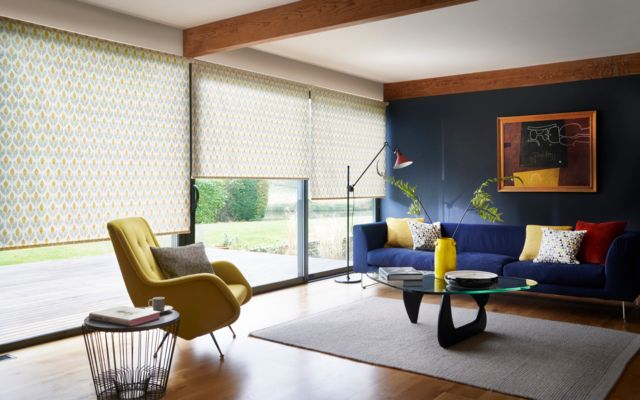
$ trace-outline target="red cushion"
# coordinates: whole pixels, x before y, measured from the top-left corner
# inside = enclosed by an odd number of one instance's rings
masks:
[[[608,222],[600,223],[593,223],[581,221],[577,221],[575,230],[585,230],[587,231],[584,237],[577,257],[580,262],[595,264],[604,264],[607,252],[613,240],[624,232],[627,223],[623,221]]]

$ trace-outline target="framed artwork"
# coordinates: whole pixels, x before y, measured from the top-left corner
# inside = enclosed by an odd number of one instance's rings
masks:
[[[498,117],[498,178],[515,176],[521,179],[498,180],[498,190],[502,192],[596,192],[596,111],[591,111],[506,117]]]

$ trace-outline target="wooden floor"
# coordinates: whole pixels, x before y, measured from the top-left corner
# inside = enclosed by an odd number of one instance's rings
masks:
[[[0,352],[3,348],[12,348],[15,342],[45,335],[58,331],[78,329],[89,312],[118,306],[131,304],[114,254],[101,255],[0,267]],[[207,248],[207,254],[210,260],[228,260],[238,266],[252,286],[258,286],[297,277],[298,273],[296,256]],[[310,274],[342,267],[345,261],[317,258],[309,258]]]
[[[257,296],[244,307],[239,321],[233,325],[239,336],[234,340],[227,329],[215,333],[226,356],[222,363],[209,336],[190,341],[178,340],[166,399],[305,399],[424,399],[455,400],[478,399],[483,400],[508,399],[512,397],[464,385],[398,370],[370,365],[248,337],[251,331],[371,296],[400,298],[398,291],[378,285],[363,290],[357,285],[342,285],[328,280]],[[12,352],[16,359],[0,362],[0,399],[90,399],[94,394],[82,337],[75,337]],[[597,326],[640,333],[640,311],[628,306],[627,323],[622,322],[619,303],[604,303],[527,294],[494,294],[486,308],[490,311]],[[640,356],[635,356],[609,397],[616,400],[640,398]],[[455,298],[454,306],[472,307],[471,301]],[[424,302],[438,302],[436,296],[425,296]]]

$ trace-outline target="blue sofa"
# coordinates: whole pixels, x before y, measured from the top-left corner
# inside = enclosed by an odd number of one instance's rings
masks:
[[[539,283],[533,291],[556,294],[626,301],[634,301],[640,293],[640,232],[626,232],[614,240],[608,251],[605,265],[593,264],[578,264],[574,265],[562,264],[538,263],[518,260],[525,241],[525,226],[472,224],[462,224],[456,234],[457,252],[457,269],[490,271],[502,276],[527,278],[535,280]],[[387,226],[385,221],[353,226],[354,240],[353,269],[357,272],[365,273],[381,267],[410,266],[424,270],[433,270],[434,253],[429,251],[418,251],[402,248],[384,248],[387,237]],[[457,224],[452,223],[442,223],[442,235],[450,238]]]

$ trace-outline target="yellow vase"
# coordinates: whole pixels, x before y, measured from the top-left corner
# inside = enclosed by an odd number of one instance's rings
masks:
[[[456,243],[454,239],[450,238],[441,238],[436,240],[434,259],[434,269],[435,277],[439,279],[443,279],[445,274],[449,271],[453,271],[456,270]]]
[[[445,289],[447,285],[446,282],[442,279],[434,279],[434,291],[437,292],[443,292]]]

